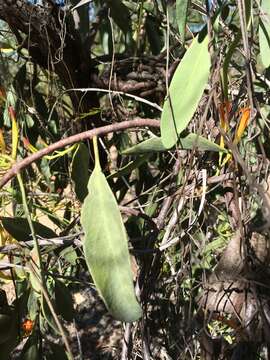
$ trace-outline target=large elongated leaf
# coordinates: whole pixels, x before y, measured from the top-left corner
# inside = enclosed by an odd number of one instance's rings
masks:
[[[88,189],[89,193],[84,202],[82,209],[82,215],[81,220],[85,235],[83,246],[87,264],[96,286],[106,305],[109,311],[116,319],[127,322],[135,321],[141,317],[141,309],[136,299],[133,285],[127,238],[126,232],[120,214],[117,203],[104,175],[99,166],[96,166],[89,180]]]
[[[189,150],[195,148],[201,151],[214,151],[218,152],[222,151],[222,152],[226,151],[226,150],[213,142],[203,137],[193,133],[192,133],[184,137],[179,139],[179,148]],[[160,137],[153,137],[122,151],[122,154],[126,155],[141,154],[157,152],[161,152],[168,151],[164,146]]]
[[[260,53],[263,65],[266,68],[270,66],[270,1],[268,0],[262,0],[261,5],[261,12],[259,24],[259,35]]]
[[[208,79],[210,67],[210,56],[208,52],[208,38],[207,35],[201,43],[198,37],[195,38],[177,68],[170,85],[169,92],[170,96],[165,101],[161,118],[161,136],[163,144],[166,148],[170,148],[176,144],[181,133],[187,126],[196,110],[202,95]]]

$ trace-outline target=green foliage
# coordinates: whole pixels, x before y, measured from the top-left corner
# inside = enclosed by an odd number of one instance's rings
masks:
[[[141,316],[141,309],[136,299],[132,279],[131,267],[128,250],[127,236],[115,198],[98,163],[97,163],[93,172],[89,180],[88,188],[89,194],[86,198],[83,204],[81,221],[85,232],[84,249],[87,264],[96,286],[102,297],[109,311],[116,319],[127,322],[132,322],[138,320]]]
[[[266,68],[270,66],[270,6],[269,1],[265,0],[262,0],[260,8],[261,14],[259,22],[259,31],[260,53],[262,61],[262,62],[265,68]]]
[[[201,136],[194,134],[190,134],[183,138],[179,138],[179,148],[187,150],[198,149],[196,150],[203,151],[226,152],[226,150],[222,148],[213,142],[206,139]],[[133,146],[133,147],[126,149],[122,152],[125,155],[141,154],[157,152],[162,152],[169,151],[164,146],[161,138],[157,137],[153,137],[141,143]]]
[[[164,146],[169,149],[177,143],[182,132],[187,126],[191,120],[196,110],[208,80],[210,68],[210,56],[208,50],[208,38],[206,35],[203,40],[198,35],[193,41],[176,70],[170,85],[168,97],[165,101],[161,118],[161,137]],[[192,64],[192,68],[190,70],[190,64]]]
[[[84,202],[83,201],[87,195],[88,191],[87,190],[87,186],[89,178],[89,174],[88,167],[90,158],[89,155],[89,151],[85,144],[80,144],[77,149],[75,153],[73,158],[72,165],[71,177],[74,182],[75,186],[75,192],[80,202]]]
[[[187,1],[73,0],[65,6],[53,6],[53,1],[44,0],[45,6],[21,0],[22,11],[12,9],[15,3],[1,3],[0,44],[0,182],[12,166],[34,155],[37,159],[18,171],[17,165],[13,168],[12,179],[1,189],[0,264],[0,283],[10,286],[16,295],[0,306],[0,359],[12,358],[12,351],[26,336],[20,359],[72,359],[78,355],[72,353],[74,348],[81,348],[81,358],[126,358],[130,360],[142,356],[159,360],[163,357],[174,359],[203,359],[203,334],[207,330],[207,340],[219,350],[218,358],[237,358],[240,337],[253,346],[248,329],[258,328],[255,345],[258,357],[263,355],[267,333],[261,311],[269,299],[269,291],[258,274],[268,273],[268,265],[252,271],[256,263],[253,250],[247,247],[244,270],[237,279],[230,279],[232,289],[238,289],[232,297],[226,292],[221,300],[216,297],[223,290],[210,291],[205,303],[200,301],[216,284],[210,278],[220,266],[234,233],[239,229],[244,234],[243,245],[247,246],[254,228],[266,229],[268,209],[269,157],[270,9],[268,0],[254,1]],[[125,339],[121,350],[118,342],[114,347],[115,353],[100,353],[99,349],[109,349],[104,339],[118,322],[99,318],[105,313],[92,300],[93,286],[114,319],[124,322],[139,322],[125,327]],[[234,326],[235,313],[225,313],[229,302],[235,310],[244,301],[239,285],[242,280],[253,288],[246,298],[248,309],[257,308],[254,316],[237,312],[237,319],[249,327]],[[99,138],[100,166],[97,156],[94,162],[92,142],[77,133],[108,126]],[[75,146],[54,149],[53,153],[44,155],[48,147],[71,137],[76,142]],[[86,306],[78,304],[74,292],[86,293]],[[144,126],[146,119],[160,120],[160,128]],[[76,334],[71,333],[71,322],[77,326],[82,343],[75,343]],[[125,120],[132,121],[122,132],[114,129]],[[228,300],[221,312],[216,309],[224,298]],[[23,327],[27,319],[32,327],[27,333]],[[84,347],[85,328],[90,346]],[[257,299],[248,304],[249,295]],[[38,150],[43,150],[43,157],[38,157]],[[212,299],[215,307],[207,308]],[[91,319],[86,321],[84,311]],[[88,348],[95,354],[87,354]]]
[[[184,41],[185,39],[186,26],[188,9],[189,0],[176,0],[176,17],[178,25],[179,33],[181,37],[181,40]]]

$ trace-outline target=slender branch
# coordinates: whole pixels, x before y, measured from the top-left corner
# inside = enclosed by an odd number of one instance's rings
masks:
[[[131,128],[136,127],[148,126],[157,128],[161,125],[158,120],[137,118],[133,120],[124,121],[120,123],[116,123],[79,133],[56,142],[43,149],[14,164],[6,173],[0,180],[0,189],[5,185],[15,176],[22,170],[34,162],[51,153],[59,149],[73,144],[87,139],[91,139],[95,136],[105,135],[112,132],[121,131]]]

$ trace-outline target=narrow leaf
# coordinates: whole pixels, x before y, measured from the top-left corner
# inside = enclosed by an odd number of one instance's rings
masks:
[[[189,0],[176,0],[176,16],[179,32],[181,39],[184,43],[185,37],[185,32],[187,17],[187,13]]]
[[[187,150],[196,148],[197,150],[202,151],[227,152],[226,150],[222,148],[217,144],[205,138],[194,133],[191,133],[184,138],[180,138],[179,143],[182,148]]]
[[[81,221],[85,234],[85,238],[83,246],[86,260],[89,269],[96,286],[109,311],[116,319],[127,322],[132,322],[138,320],[141,315],[141,309],[136,299],[133,285],[127,238],[126,232],[120,214],[117,203],[104,175],[99,166],[96,166],[89,180],[88,189],[89,193],[84,202],[82,209]]]
[[[270,66],[270,4],[269,0],[262,0],[261,5],[261,11],[259,25],[259,35],[260,53],[263,65],[266,68]]]
[[[164,146],[160,137],[151,137],[151,138],[144,141],[129,148],[126,149],[121,153],[125,155],[141,154],[155,152],[163,152],[168,150],[164,147]]]
[[[201,43],[200,43],[197,36],[193,41],[176,70],[170,85],[169,92],[170,96],[165,101],[161,118],[161,136],[163,144],[166,148],[170,148],[176,144],[181,133],[187,126],[195,112],[207,83],[210,67],[210,56],[208,52],[208,39],[207,35]]]
[[[75,154],[73,158],[72,165],[71,177],[74,182],[75,186],[75,191],[76,195],[80,202],[83,202],[88,193],[87,186],[89,178],[89,170],[88,172],[89,158],[90,158],[89,153],[87,146],[82,143],[81,143]]]
[[[0,217],[0,219],[4,228],[12,237],[18,241],[27,241],[32,240],[31,230],[30,229],[29,224],[26,218],[13,217]],[[32,221],[33,225],[36,235],[47,239],[57,237],[57,234],[49,228],[42,224],[38,222],[34,221]]]
[[[179,138],[179,145],[180,149],[190,150],[195,148],[201,151],[213,151],[217,152],[224,151],[220,146],[209,140],[203,137],[193,133],[192,133],[183,138]],[[169,151],[164,146],[160,137],[153,137],[133,146],[123,151],[122,154],[127,155],[140,154]]]

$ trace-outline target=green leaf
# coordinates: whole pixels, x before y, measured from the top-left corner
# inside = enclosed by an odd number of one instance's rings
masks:
[[[188,150],[196,148],[201,151],[207,151],[226,152],[226,150],[222,148],[218,145],[211,141],[203,137],[193,133],[192,133],[183,138],[179,138],[179,148]],[[168,151],[164,146],[160,137],[153,137],[129,148],[123,151],[122,154],[126,155],[141,154],[157,152],[161,152]]]
[[[18,241],[27,241],[32,240],[31,231],[27,219],[25,218],[13,217],[15,218],[9,217],[0,217],[3,226],[8,233],[14,238]],[[32,221],[33,225],[36,235],[47,239],[57,237],[57,234],[49,228],[42,224],[35,221]]]
[[[270,66],[270,4],[269,0],[262,0],[261,5],[261,13],[259,23],[259,35],[260,53],[263,65],[266,68]]]
[[[189,0],[176,0],[176,16],[179,32],[181,39],[184,43],[185,37],[185,33],[187,17],[188,6]]]
[[[116,319],[127,322],[132,322],[138,320],[141,316],[141,309],[136,299],[132,278],[131,266],[129,257],[127,235],[115,198],[99,166],[96,165],[94,170],[90,178],[88,186],[89,193],[84,202],[82,209],[81,221],[85,234],[85,238],[83,243],[83,247],[87,264],[95,284],[109,311]]]
[[[74,182],[75,186],[75,191],[76,195],[80,202],[83,202],[88,193],[87,186],[89,178],[89,173],[88,168],[90,155],[89,157],[89,151],[86,145],[82,143],[81,143],[78,148],[73,158],[72,165],[71,177]]]
[[[125,149],[122,153],[124,155],[142,154],[146,153],[159,152],[163,152],[169,150],[164,147],[164,146],[160,137],[151,137],[151,138],[144,141],[129,148]]]
[[[208,52],[208,37],[206,36],[202,42],[199,42],[199,37],[197,36],[193,41],[176,70],[170,85],[169,92],[170,96],[165,101],[161,118],[161,136],[163,145],[167,148],[170,148],[176,144],[179,136],[184,129],[185,129],[192,118],[201,98],[208,79],[210,67],[210,56]]]
[[[179,143],[180,147],[187,150],[196,148],[197,150],[202,151],[227,152],[227,150],[223,148],[211,141],[205,138],[194,133],[191,133],[184,138],[180,138]]]

